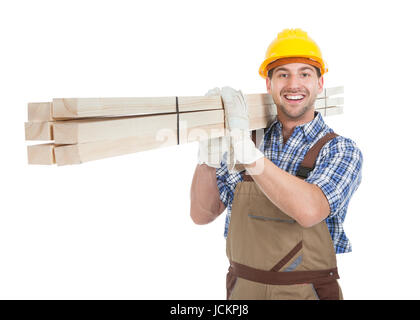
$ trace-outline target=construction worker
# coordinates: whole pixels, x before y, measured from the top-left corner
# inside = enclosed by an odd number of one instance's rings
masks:
[[[197,165],[191,187],[191,218],[197,224],[205,224],[212,221],[228,208],[225,227],[226,251],[230,264],[227,276],[227,299],[343,299],[336,262],[336,254],[349,252],[353,249],[342,227],[350,199],[361,183],[362,153],[351,139],[336,134],[325,123],[320,113],[314,110],[314,101],[323,89],[324,82],[323,75],[328,72],[320,50],[314,41],[302,29],[286,29],[280,33],[267,49],[266,57],[259,70],[259,74],[266,80],[267,92],[272,96],[277,108],[277,116],[265,131],[263,139],[257,148],[249,133],[247,105],[242,93],[229,87],[211,89],[207,95],[221,95],[225,107],[226,126],[230,131],[230,136],[200,142]]]

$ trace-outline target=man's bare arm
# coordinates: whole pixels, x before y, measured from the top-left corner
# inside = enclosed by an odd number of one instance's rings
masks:
[[[317,186],[309,183],[279,168],[269,160],[265,158],[262,158],[253,163],[245,166],[249,174],[252,174],[253,179],[263,192],[271,201],[274,204],[286,214],[290,216],[304,227],[310,227],[325,219],[330,214],[330,209],[328,201],[321,189]]]
[[[205,164],[197,165],[193,178],[190,193],[191,204],[190,209],[190,215],[195,224],[206,224],[211,222],[215,219],[225,210],[225,206],[220,199],[216,176],[216,169]]]

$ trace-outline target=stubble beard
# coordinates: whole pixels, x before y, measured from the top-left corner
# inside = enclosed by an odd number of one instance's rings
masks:
[[[314,105],[316,97],[308,101],[297,113],[293,112],[293,113],[289,111],[290,109],[294,111],[295,111],[293,106],[288,110],[285,105],[278,102],[276,104],[277,106],[283,114],[291,120],[297,120],[301,118],[301,117],[312,109]]]

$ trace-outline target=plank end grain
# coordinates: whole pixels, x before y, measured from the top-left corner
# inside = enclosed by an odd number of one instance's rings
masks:
[[[37,102],[35,103],[28,103],[28,120],[29,122],[38,121],[53,121],[52,108],[52,103],[50,102]]]
[[[55,164],[54,145],[53,143],[49,143],[47,144],[43,144],[33,145],[27,146],[28,164],[47,165],[51,165]]]
[[[54,98],[52,104],[52,115],[54,119],[78,118],[77,105],[77,99],[73,99],[65,98],[67,99],[59,98]]]
[[[30,141],[49,141],[54,140],[52,126],[53,122],[47,121],[32,121],[30,122],[25,122],[25,140]]]

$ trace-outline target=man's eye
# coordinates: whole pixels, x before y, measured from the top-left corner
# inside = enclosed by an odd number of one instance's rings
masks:
[[[279,77],[286,78],[287,76],[287,74],[279,74]]]
[[[311,75],[308,73],[303,73],[303,75],[302,73],[303,77],[308,77]]]

